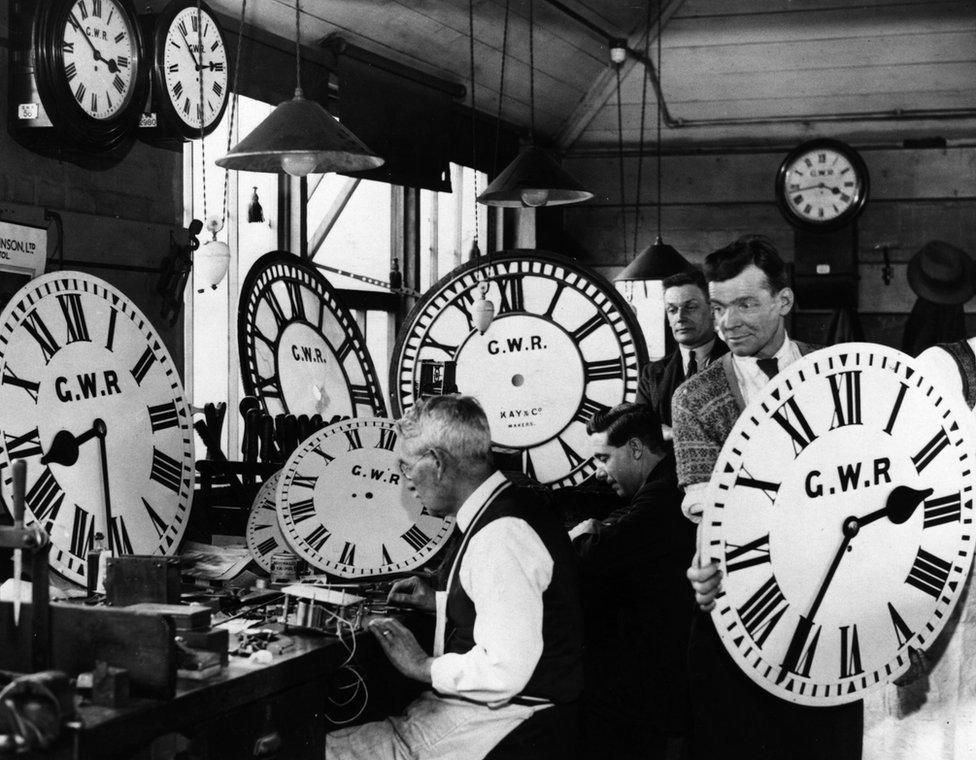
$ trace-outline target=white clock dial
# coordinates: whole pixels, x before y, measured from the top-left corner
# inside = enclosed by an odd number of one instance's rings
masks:
[[[186,526],[193,490],[194,466],[191,420],[178,372],[153,326],[135,305],[107,282],[79,272],[60,272],[38,277],[18,292],[0,315],[0,468],[8,490],[11,479],[10,463],[19,458],[27,461],[26,522],[41,524],[50,535],[53,546],[50,556],[52,566],[71,580],[85,582],[85,557],[97,531],[106,536],[116,554],[174,554]]]
[[[266,571],[270,573],[272,568],[272,558],[275,553],[283,551],[290,551],[279,525],[275,499],[277,486],[280,479],[280,472],[274,474],[263,483],[253,502],[246,527],[246,544],[256,562]]]
[[[162,69],[164,73],[166,94],[177,117],[189,127],[197,130],[212,126],[221,116],[228,94],[227,54],[219,26],[210,13],[201,9],[200,13],[195,5],[189,5],[177,12],[169,24],[163,39]]]
[[[313,567],[344,578],[352,578],[405,572],[414,569],[433,557],[450,534],[454,524],[453,517],[442,518],[431,515],[408,489],[398,465],[396,428],[392,420],[377,418],[361,418],[338,422],[324,428],[303,442],[289,459],[282,471],[276,495],[279,519],[286,540],[293,550]]]
[[[914,360],[898,351],[874,344],[850,343],[815,352],[783,371],[742,414],[719,457],[708,491],[702,538],[703,557],[719,562],[724,583],[712,615],[725,647],[747,675],[778,697],[808,705],[840,704],[862,698],[864,692],[897,676],[909,666],[908,646],[925,649],[942,629],[964,585],[973,555],[973,499],[976,438],[968,408],[925,377]]]
[[[99,120],[111,119],[130,102],[135,83],[134,74],[138,51],[135,35],[128,16],[114,0],[78,0],[71,6],[63,31],[63,38],[61,43],[63,75],[79,107],[92,118]]]
[[[851,163],[844,155],[829,147],[807,153],[794,160],[787,169],[786,188],[791,202],[799,215],[816,220],[834,220],[850,208],[857,198],[858,178]]]
[[[636,398],[640,367],[646,360],[645,344],[629,307],[602,276],[564,258],[538,251],[515,251],[465,265],[446,276],[430,290],[407,317],[397,341],[391,366],[390,384],[395,412],[399,415],[415,403],[423,360],[455,361],[457,390],[476,397],[486,410],[495,448],[521,451],[523,471],[539,481],[557,487],[579,484],[596,470],[589,455],[585,424],[595,412]],[[487,298],[496,305],[496,317],[483,335],[473,327],[470,310],[480,279],[489,279]]]

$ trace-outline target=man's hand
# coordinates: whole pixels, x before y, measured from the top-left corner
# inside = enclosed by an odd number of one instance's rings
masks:
[[[581,522],[568,531],[570,540],[573,540],[582,535],[595,533],[599,531],[600,521],[593,518],[591,518]]]
[[[699,560],[697,552],[691,567],[685,572],[695,592],[696,601],[701,609],[706,612],[712,610],[715,605],[714,600],[720,589],[722,576],[717,563],[711,563],[704,566],[699,566]]]
[[[396,581],[392,586],[388,594],[387,601],[389,603],[413,607],[417,609],[429,612],[436,612],[435,593],[431,587],[418,577],[413,576]]]
[[[432,683],[431,672],[431,664],[433,660],[422,648],[413,634],[397,619],[381,617],[369,621],[368,627],[377,639],[392,664],[403,674],[414,679],[428,684]]]

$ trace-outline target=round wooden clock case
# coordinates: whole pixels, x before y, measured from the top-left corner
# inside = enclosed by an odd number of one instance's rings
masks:
[[[97,531],[107,537],[116,553],[169,555],[176,552],[186,525],[194,482],[192,422],[177,369],[149,319],[123,294],[101,279],[78,272],[59,272],[39,276],[17,292],[0,314],[0,462],[4,484],[9,491],[12,461],[20,459],[27,461],[26,523],[40,523],[52,537],[51,566],[74,582],[85,583],[86,557]],[[105,527],[105,491],[110,501],[111,526]]]
[[[520,452],[524,472],[542,482],[556,487],[576,485],[595,472],[584,426],[593,413],[636,398],[640,367],[647,361],[645,343],[630,307],[602,276],[564,257],[541,251],[519,250],[477,260],[452,271],[429,290],[408,315],[395,346],[389,379],[394,412],[398,416],[415,403],[422,360],[455,361],[458,392],[475,396],[487,412],[494,448]],[[473,327],[471,311],[479,280],[488,278],[487,299],[496,304],[496,317],[483,335]]]
[[[812,353],[781,372],[741,415],[722,451],[707,492],[701,548],[703,559],[718,562],[724,581],[712,616],[723,643],[740,668],[759,685],[781,698],[806,705],[833,705],[861,699],[865,692],[896,677],[909,666],[908,647],[925,650],[942,629],[967,580],[974,552],[973,504],[975,435],[970,409],[924,375],[914,360],[897,350],[874,344],[848,343]]]

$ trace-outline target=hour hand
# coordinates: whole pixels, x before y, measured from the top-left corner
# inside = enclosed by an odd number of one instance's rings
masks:
[[[62,430],[55,434],[47,451],[41,458],[41,464],[58,464],[66,466],[70,466],[76,463],[79,455],[79,446],[98,435],[98,429],[94,426],[78,437],[66,430]]]
[[[858,520],[859,526],[862,527],[883,517],[887,517],[893,524],[902,524],[908,520],[922,501],[932,495],[933,489],[918,490],[902,485],[896,487],[889,493],[884,507],[863,517]]]

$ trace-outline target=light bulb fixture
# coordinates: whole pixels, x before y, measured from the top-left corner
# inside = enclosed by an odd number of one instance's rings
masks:
[[[613,38],[609,40],[609,51],[611,62],[618,66],[625,62],[627,55],[627,43],[626,39],[620,38]]]
[[[349,130],[343,126],[318,103],[305,99],[301,85],[300,3],[296,0],[296,90],[293,98],[278,105],[272,113],[223,157],[216,161],[218,166],[241,171],[280,173],[301,177],[314,173],[363,171],[381,166],[385,160],[374,154]]]
[[[247,219],[248,223],[262,223],[266,221],[263,213],[263,209],[260,203],[256,186],[254,186],[248,209]]]
[[[212,233],[212,240],[201,246],[193,255],[194,283],[198,293],[204,293],[207,287],[215,290],[224,277],[229,267],[230,255],[230,250],[227,244],[216,239],[216,235],[223,227],[223,222],[216,216],[207,219],[206,228]]]
[[[493,302],[487,300],[487,295],[489,284],[487,280],[481,280],[478,285],[479,296],[472,304],[471,309],[472,321],[474,325],[478,330],[480,334],[484,334],[493,320],[495,309]]]

